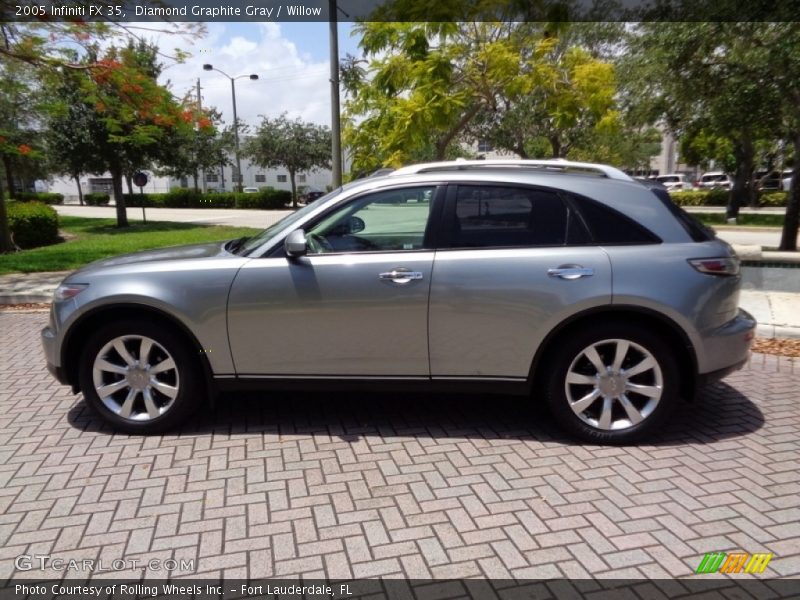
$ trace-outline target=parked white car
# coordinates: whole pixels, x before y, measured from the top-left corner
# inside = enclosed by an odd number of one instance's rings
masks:
[[[698,187],[702,189],[713,189],[717,188],[730,189],[732,186],[732,180],[726,173],[714,171],[716,172],[707,172],[702,175],[700,180],[698,183]]]
[[[676,191],[688,191],[692,190],[692,184],[685,174],[667,174],[665,175],[661,175],[654,177],[654,180],[665,186],[667,190],[671,192]]]
[[[791,183],[793,171],[791,170],[783,170],[781,177],[782,177],[781,182],[781,189],[785,191],[791,191],[792,187]]]

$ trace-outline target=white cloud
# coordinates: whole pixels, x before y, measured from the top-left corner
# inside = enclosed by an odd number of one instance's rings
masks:
[[[261,23],[242,26],[229,23],[208,24],[208,36],[182,45],[180,39],[157,35],[155,40],[167,54],[177,45],[194,55],[183,64],[172,65],[163,72],[162,80],[170,80],[173,93],[180,98],[193,89],[199,76],[201,83],[204,106],[213,106],[222,111],[224,120],[230,124],[233,119],[230,81],[219,72],[202,70],[202,64],[209,63],[233,77],[254,73],[259,75],[259,80],[252,81],[246,77],[235,80],[238,118],[252,127],[260,122],[259,114],[274,117],[284,112],[309,122],[330,125],[329,61],[314,62],[307,53],[301,53],[293,42],[283,37],[279,23]]]

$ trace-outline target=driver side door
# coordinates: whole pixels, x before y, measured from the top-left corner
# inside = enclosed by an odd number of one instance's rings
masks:
[[[360,195],[304,227],[308,244],[307,255],[294,258],[282,256],[253,259],[241,268],[231,288],[228,309],[229,337],[236,371],[239,377],[407,378],[429,378],[427,323],[428,299],[434,255],[429,224],[439,197],[437,185],[387,189]]]

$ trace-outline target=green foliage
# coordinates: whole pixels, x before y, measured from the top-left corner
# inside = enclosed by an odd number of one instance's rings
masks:
[[[63,204],[64,197],[63,194],[57,193],[31,192],[17,192],[15,199],[21,202],[39,202],[47,204],[56,205]]]
[[[680,206],[727,206],[730,194],[729,190],[715,189],[717,190],[689,191],[682,191],[669,194],[674,202]],[[777,207],[786,206],[788,201],[788,192],[771,192],[759,194],[759,204],[762,206],[768,206]]]
[[[110,200],[110,195],[107,193],[88,193],[84,195],[84,201],[87,205],[94,206],[104,206],[109,204]]]
[[[245,209],[249,208],[256,209],[284,209],[292,202],[292,193],[287,190],[281,190],[265,188],[257,193],[243,194],[236,194],[236,208],[240,208]]]
[[[146,207],[167,208],[240,208],[269,209],[284,209],[291,200],[291,191],[266,188],[256,193],[242,193],[232,192],[210,193],[204,194],[193,189],[181,188],[176,188],[167,193],[125,194],[126,205],[133,207],[141,206],[143,201]]]
[[[97,219],[63,216],[60,220],[60,228],[69,235],[67,240],[60,244],[0,255],[0,274],[16,272],[38,272],[76,269],[92,261],[125,253],[148,249],[187,244],[203,243],[233,239],[258,233],[256,228],[212,226],[191,223],[159,222],[148,220],[147,224],[135,220],[130,227],[122,229],[116,227],[114,219]],[[135,210],[132,215],[139,216]]]
[[[58,239],[58,215],[52,207],[40,202],[8,202],[7,206],[9,226],[13,242],[19,247],[25,249],[56,243]]]

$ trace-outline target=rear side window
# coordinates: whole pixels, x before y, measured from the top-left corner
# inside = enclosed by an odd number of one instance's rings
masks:
[[[579,236],[583,231],[570,208],[556,193],[531,188],[504,186],[458,185],[454,198],[450,198],[448,214],[447,246],[454,248],[554,246],[565,245],[576,225],[581,229],[574,236]]]
[[[694,242],[700,242],[708,241],[715,238],[714,232],[673,202],[666,190],[654,189],[649,190],[654,193],[681,225]]]
[[[647,244],[661,243],[660,239],[651,232],[632,219],[611,208],[584,197],[572,197],[591,235],[592,240],[595,244],[608,245]]]

